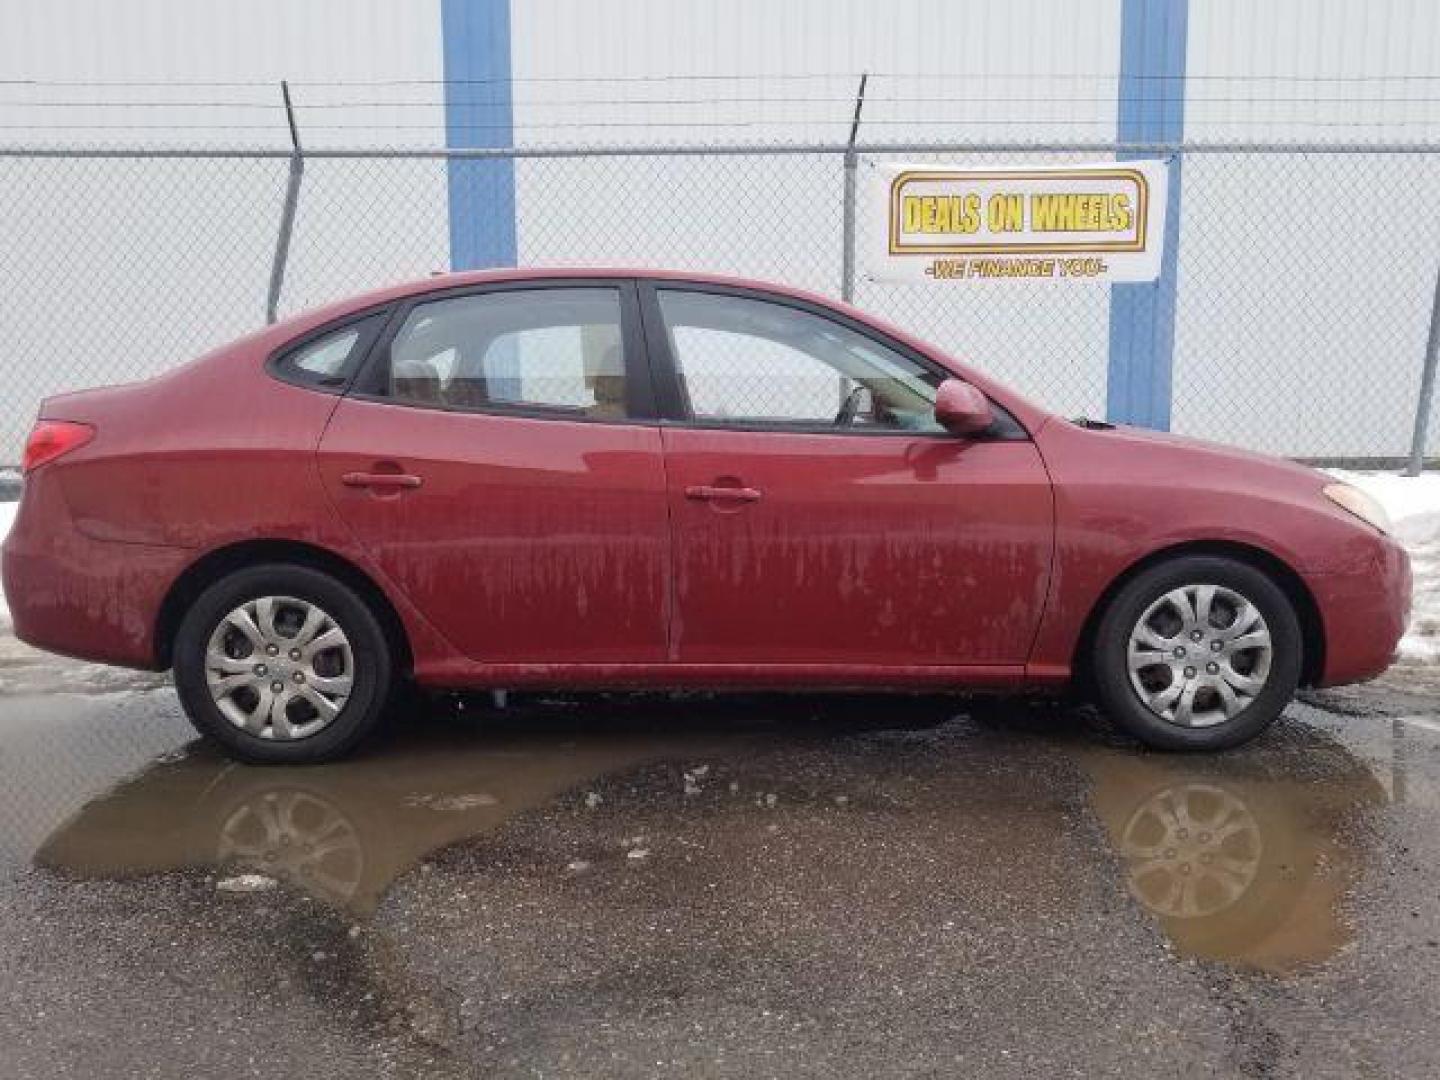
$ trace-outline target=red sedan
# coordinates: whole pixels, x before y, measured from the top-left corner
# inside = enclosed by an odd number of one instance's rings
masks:
[[[1194,749],[1233,746],[1266,729],[1299,687],[1369,679],[1386,668],[1409,615],[1410,569],[1378,506],[1358,491],[1298,465],[1163,434],[1055,417],[928,345],[851,308],[786,288],[690,274],[580,270],[452,275],[372,293],[275,325],[150,382],[48,399],[26,449],[24,501],[4,549],[4,586],[19,637],[44,649],[140,669],[173,669],[180,698],[197,727],[246,761],[321,761],[347,753],[375,727],[404,681],[428,687],[710,687],[1087,689],[1121,726],[1155,747]]]

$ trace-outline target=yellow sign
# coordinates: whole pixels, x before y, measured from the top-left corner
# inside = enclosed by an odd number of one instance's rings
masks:
[[[1166,164],[1158,160],[1076,166],[962,169],[871,162],[871,206],[883,209],[885,224],[867,267],[872,280],[984,280],[1001,278],[1145,281],[1158,276],[1164,228]]]

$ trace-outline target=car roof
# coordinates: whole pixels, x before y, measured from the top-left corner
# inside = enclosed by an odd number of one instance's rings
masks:
[[[389,302],[473,285],[564,279],[629,279],[735,287],[809,302],[847,315],[922,352],[933,352],[935,347],[892,324],[835,297],[766,280],[694,271],[593,266],[579,267],[511,268],[473,271],[437,272],[425,278],[396,283],[304,311],[272,327],[275,341],[294,336],[346,316]]]
[[[436,272],[427,277],[382,287],[304,312],[298,319],[317,324],[393,300],[474,285],[561,279],[638,279],[696,284],[709,284],[753,289],[844,309],[848,306],[831,297],[774,282],[736,276],[691,271],[588,266],[582,267],[510,268],[470,271]]]

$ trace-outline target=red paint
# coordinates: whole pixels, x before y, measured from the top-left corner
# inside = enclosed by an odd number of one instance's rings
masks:
[[[1181,545],[1202,542],[1236,545],[1272,555],[1296,574],[1317,605],[1325,641],[1325,667],[1320,681],[1326,685],[1372,677],[1386,667],[1408,619],[1410,584],[1409,560],[1398,543],[1355,519],[1319,493],[1332,479],[1301,465],[1172,435],[1129,429],[1090,431],[1056,419],[1037,432],[1036,443],[1054,479],[1057,540],[1052,593],[1030,661],[1034,679],[1052,682],[1067,676],[1086,620],[1115,578],[1145,558]]]
[[[954,436],[971,436],[983,432],[992,425],[994,417],[988,401],[982,393],[973,386],[959,379],[948,379],[938,387],[934,404],[935,420]]]
[[[675,605],[670,654],[680,663],[991,664],[1024,664],[1044,600],[1052,542],[1050,483],[1032,442],[981,442],[935,435],[809,434],[668,428],[663,431],[675,560]],[[696,501],[687,489],[703,485],[756,494],[755,501]]]
[[[461,654],[474,660],[501,663],[661,662],[666,650],[665,601],[669,543],[659,432],[655,427],[523,418],[431,410],[348,398],[337,407],[319,447],[318,468],[335,508],[393,587],[404,593]],[[423,486],[401,489],[351,486],[343,478],[357,471],[423,476]]]
[[[1142,560],[1183,544],[1224,543],[1263,552],[1292,571],[1320,614],[1326,684],[1366,678],[1385,668],[1408,615],[1410,574],[1404,551],[1321,496],[1326,477],[1299,466],[1182,439],[1130,430],[1090,431],[1055,418],[934,349],[851,308],[788,289],[696,275],[564,270],[451,275],[379,291],[275,325],[149,383],[51,398],[42,417],[94,427],[94,438],[34,467],[2,563],[17,634],[40,647],[138,668],[161,665],[160,605],[182,574],[207,554],[254,540],[299,543],[342,560],[372,580],[394,609],[412,650],[418,680],[436,686],[1046,686],[1068,680],[1086,622],[1115,580]],[[296,337],[355,311],[438,289],[558,277],[720,282],[823,304],[921,352],[963,381],[944,395],[962,414],[976,411],[966,383],[1019,420],[1031,439],[1006,442],[952,436],[723,430],[646,421],[592,422],[420,409],[328,394],[279,382],[265,370],[267,356]]]

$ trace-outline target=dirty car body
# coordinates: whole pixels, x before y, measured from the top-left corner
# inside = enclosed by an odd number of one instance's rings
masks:
[[[1271,720],[1295,687],[1361,681],[1385,669],[1409,614],[1409,563],[1376,514],[1315,470],[1197,441],[1057,418],[950,356],[850,307],[787,288],[713,276],[574,269],[449,275],[372,293],[276,324],[146,383],[58,396],[42,404],[19,516],[4,549],[4,584],[18,636],[38,648],[155,671],[173,666],[186,707],[201,728],[249,760],[318,760],[348,751],[384,712],[395,684],[453,688],[1093,688],[1125,727],[1158,746],[1209,748],[1244,741]]]

